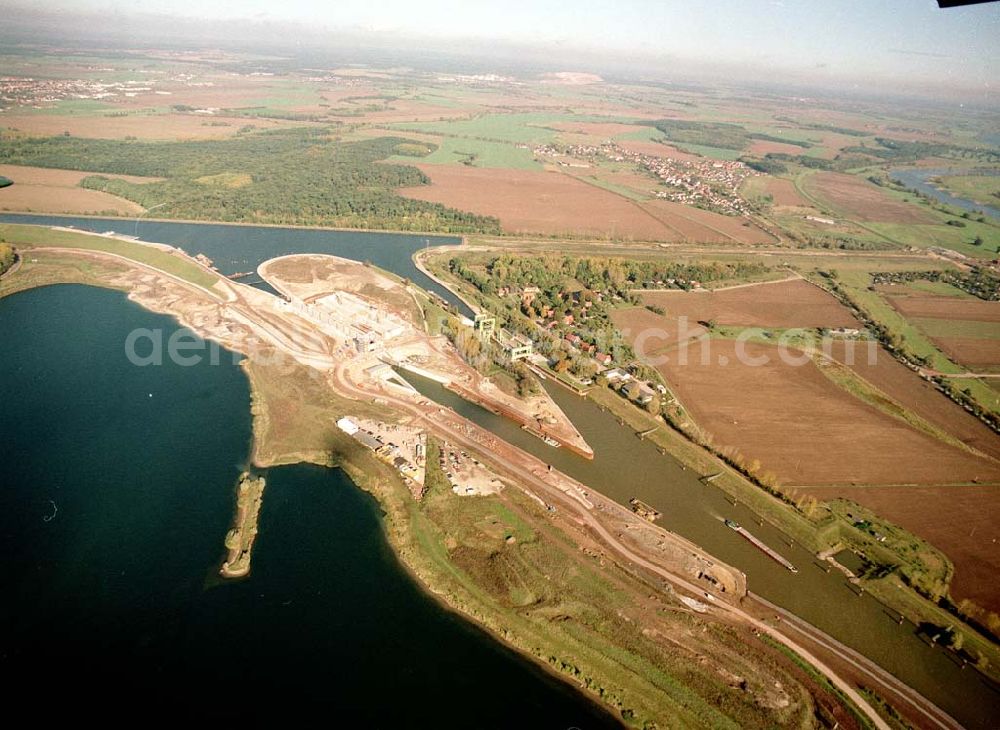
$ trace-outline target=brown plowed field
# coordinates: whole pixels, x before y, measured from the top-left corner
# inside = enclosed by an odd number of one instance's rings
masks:
[[[0,210],[49,213],[95,214],[109,212],[125,214],[137,214],[144,211],[143,207],[135,203],[104,192],[80,188],[45,185],[16,184],[0,189]]]
[[[400,194],[406,197],[440,203],[451,207],[499,218],[504,229],[512,233],[572,234],[599,236],[614,234],[641,240],[679,241],[683,236],[624,197],[558,172],[481,168],[458,165],[417,164],[431,178],[432,185],[399,189]]]
[[[766,191],[773,196],[774,205],[786,206],[807,207],[812,205],[801,196],[791,181],[786,179],[774,178],[767,178],[766,183]]]
[[[688,208],[680,204],[659,200],[651,200],[639,204],[652,215],[663,222],[675,233],[677,240],[693,241],[701,243],[731,243],[738,242],[717,228],[708,228],[685,214]]]
[[[13,180],[15,184],[32,185],[47,185],[65,187],[74,187],[84,178],[97,173],[58,169],[16,165],[0,164],[0,175]],[[124,180],[136,183],[155,182],[163,178],[145,177],[117,174],[99,173],[105,177]]]
[[[888,297],[890,303],[906,318],[929,318],[991,322],[1000,322],[1000,301],[986,301],[975,298],[954,297],[916,294],[906,294],[898,295],[891,291]]]
[[[638,358],[645,360],[662,354],[682,341],[694,339],[708,331],[693,320],[683,325],[675,318],[656,314],[642,307],[614,309],[611,314],[614,325],[631,344]]]
[[[830,344],[829,354],[887,395],[917,415],[967,444],[996,458],[1000,458],[1000,437],[979,420],[936,390],[934,386],[903,365],[883,349],[877,348],[873,363],[868,361],[866,343],[855,342],[853,363],[847,362],[851,341],[833,340]]]
[[[84,214],[112,212],[122,214],[137,214],[145,210],[140,205],[104,192],[77,187],[79,181],[93,173],[79,171],[11,165],[0,165],[0,174],[14,181],[14,185],[0,189],[0,210]],[[104,176],[141,183],[155,181],[159,179],[124,175],[109,174]]]
[[[660,218],[673,227],[692,231],[684,235],[694,241],[701,242],[728,241],[742,243],[775,243],[776,239],[753,224],[747,218],[723,215],[691,206],[659,199],[641,203],[641,207]]]
[[[884,287],[879,289],[897,311],[909,320],[931,319],[973,322],[1000,323],[1000,302],[982,300],[974,298],[939,296],[927,294],[903,293],[896,287]],[[931,336],[931,340],[954,361],[971,368],[1000,368],[1000,341],[988,337],[978,338],[958,336]]]
[[[803,154],[804,148],[791,144],[765,140],[754,140],[748,149],[750,154],[759,156],[763,156],[770,153],[777,153],[795,155]]]
[[[1000,368],[1000,341],[993,339],[978,339],[963,337],[936,337],[932,339],[950,359],[967,367],[991,372]]]
[[[167,140],[214,139],[232,136],[244,125],[252,124],[261,129],[272,128],[284,125],[309,126],[308,122],[280,122],[273,120],[250,118],[185,115],[181,114],[139,115],[120,117],[61,115],[15,115],[3,116],[3,126],[38,136],[56,136],[68,131],[72,136],[106,139],[120,139],[130,135],[145,140]],[[224,123],[229,126],[212,126]]]
[[[786,485],[944,484],[977,480],[989,482],[1000,481],[1000,465],[991,460],[976,457],[920,432],[851,396],[827,378],[811,360],[798,367],[784,362],[777,346],[748,342],[741,350],[735,341],[711,340],[707,366],[702,364],[700,342],[690,346],[686,365],[676,356],[657,366],[697,424],[713,436],[716,446],[736,448],[746,459],[759,459],[764,472],[771,471]],[[755,366],[749,363],[764,356],[768,362]]]
[[[1000,488],[988,486],[966,486],[962,487],[923,487],[809,488],[808,493],[825,500],[844,497],[859,503],[929,542],[947,555],[955,565],[955,574],[951,586],[951,595],[956,601],[966,597],[991,611],[1000,611],[1000,532]]]
[[[723,325],[784,328],[845,327],[858,327],[859,323],[848,310],[833,297],[817,287],[803,280],[791,280],[725,289],[713,292],[653,291],[642,292],[643,303],[663,307],[670,317],[686,316],[690,322],[714,320]]]
[[[920,208],[893,198],[874,185],[860,178],[845,174],[829,172],[819,172],[808,176],[803,183],[809,195],[827,203],[831,207],[849,217],[865,222],[881,222],[915,224],[932,224],[936,221]]]

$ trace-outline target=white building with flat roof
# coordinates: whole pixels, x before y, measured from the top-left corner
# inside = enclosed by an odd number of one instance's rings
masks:
[[[338,420],[336,424],[339,429],[351,436],[353,436],[359,431],[359,427],[349,417],[343,417]]]

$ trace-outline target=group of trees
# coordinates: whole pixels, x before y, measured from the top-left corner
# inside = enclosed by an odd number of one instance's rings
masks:
[[[82,186],[115,194],[149,208],[156,206],[160,216],[192,219],[428,231],[500,233],[497,219],[454,210],[439,204],[405,199],[394,192],[396,188],[428,183],[427,177],[415,167],[383,163],[404,140],[389,137],[353,142],[338,142],[329,135],[329,129],[312,127],[257,131],[227,139],[177,142],[148,142],[57,137],[46,138],[10,137],[0,140],[0,159],[16,164],[165,178],[159,181],[135,182],[96,175],[85,178]],[[250,177],[250,183],[239,187],[205,184],[201,180],[226,173]]]
[[[808,142],[770,134],[750,131],[738,124],[718,122],[707,122],[671,119],[664,119],[649,123],[667,136],[672,143],[683,145],[688,144],[738,150],[746,148],[753,140],[772,141],[807,148],[813,146]]]
[[[450,260],[449,267],[453,273],[468,281],[485,293],[491,294],[501,287],[520,287],[532,285],[542,290],[543,295],[552,290],[564,291],[568,280],[574,280],[586,288],[581,295],[584,299],[596,292],[627,299],[631,290],[642,288],[690,288],[692,281],[705,283],[756,276],[768,271],[763,263],[742,261],[690,263],[657,259],[635,259],[604,257],[579,257],[552,255],[529,257],[501,254],[486,262],[483,267],[470,266],[457,257]]]
[[[7,271],[13,265],[16,260],[16,256],[13,247],[9,244],[0,239],[0,275]]]
[[[471,328],[465,325],[456,317],[450,317],[441,330],[454,345],[462,358],[484,376],[489,376],[498,368],[508,374],[514,381],[517,395],[523,398],[540,392],[540,385],[523,362],[510,362],[500,348],[493,342],[483,339]]]
[[[864,145],[843,148],[843,152],[870,156],[896,164],[913,162],[930,157],[949,157],[966,159],[970,158],[992,163],[1000,161],[1000,153],[986,148],[970,148],[947,144],[918,141],[907,141],[881,137],[875,137],[876,147]]]
[[[921,280],[933,282],[944,282],[986,301],[1000,301],[1000,277],[985,267],[974,267],[969,271],[951,270],[880,271],[872,273],[872,285],[903,283]]]

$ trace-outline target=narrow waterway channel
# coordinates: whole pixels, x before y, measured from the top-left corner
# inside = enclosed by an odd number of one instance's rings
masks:
[[[467,402],[437,383],[406,372],[406,379],[426,396],[442,404],[624,505],[634,496],[651,505],[663,515],[658,524],[695,542],[722,560],[746,572],[751,590],[797,615],[881,665],[970,728],[992,728],[1000,714],[1000,692],[972,668],[962,669],[949,654],[924,642],[911,623],[898,624],[895,615],[867,594],[859,596],[839,571],[827,571],[810,552],[767,523],[758,526],[754,513],[742,504],[732,505],[721,490],[698,481],[701,475],[685,469],[671,456],[662,454],[652,442],[640,440],[633,431],[592,402],[546,382],[548,391],[594,449],[595,459],[587,461],[563,449],[549,447],[508,420]],[[798,574],[787,571],[723,524],[727,518],[739,521],[798,568]]]
[[[751,590],[792,612],[881,665],[971,728],[992,728],[1000,714],[1000,692],[972,668],[961,669],[949,655],[924,643],[910,623],[901,624],[869,595],[858,597],[840,573],[826,573],[807,550],[797,545],[789,546],[786,536],[768,525],[756,526],[753,514],[742,505],[731,506],[719,489],[701,484],[697,475],[685,470],[669,455],[661,455],[653,444],[639,440],[631,431],[591,402],[550,384],[549,391],[595,450],[595,459],[587,462],[563,449],[552,449],[514,424],[465,401],[438,385],[408,373],[405,378],[429,396],[623,504],[634,496],[652,505],[663,514],[660,524],[697,543],[717,557],[747,572]],[[320,252],[367,261],[442,293],[447,299],[455,298],[418,271],[411,260],[412,253],[427,244],[423,236],[262,227],[142,221],[138,227],[141,238],[175,245],[192,254],[204,251],[225,274],[244,270],[270,257],[297,252]],[[111,229],[130,234],[135,221],[1,214],[0,221],[72,226],[100,232]],[[740,521],[799,568],[799,573],[791,574],[723,525],[725,517]],[[457,239],[429,238],[431,244],[453,244]]]

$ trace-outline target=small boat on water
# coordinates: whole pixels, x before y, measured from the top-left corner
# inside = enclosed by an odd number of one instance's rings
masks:
[[[653,522],[661,517],[661,513],[647,503],[637,498],[633,497],[629,501],[632,511],[644,519]]]
[[[740,534],[745,539],[773,560],[781,565],[793,573],[798,573],[797,568],[788,560],[765,544],[758,538],[745,529],[736,521],[729,519],[725,519],[724,522],[726,526]]]

